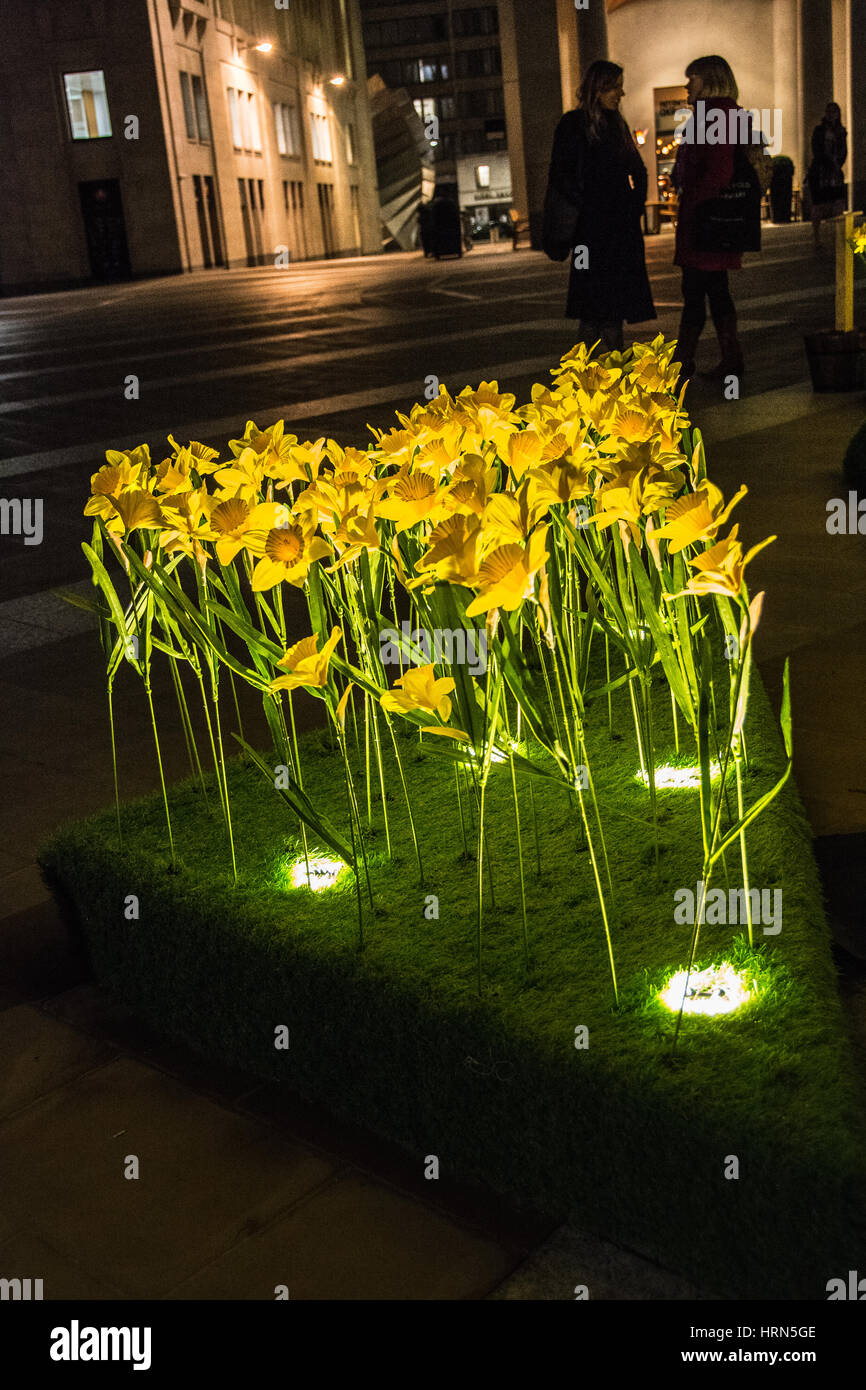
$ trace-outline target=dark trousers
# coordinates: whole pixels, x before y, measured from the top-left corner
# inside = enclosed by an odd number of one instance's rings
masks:
[[[682,292],[683,296],[682,325],[700,333],[706,321],[706,301],[709,301],[710,313],[715,325],[735,314],[735,308],[729,289],[727,271],[708,271],[685,267],[682,273]]]

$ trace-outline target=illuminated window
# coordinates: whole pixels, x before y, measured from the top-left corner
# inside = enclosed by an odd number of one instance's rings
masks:
[[[490,166],[485,164],[476,165],[475,172],[476,184],[479,189],[489,188],[490,184]]]
[[[355,155],[355,140],[354,127],[351,123],[347,123],[345,130],[346,163],[352,167],[356,162]]]
[[[73,141],[111,137],[112,133],[103,70],[90,71],[64,74],[64,80],[67,108]]]
[[[250,143],[248,147],[257,153],[262,153],[262,141],[256,97],[255,93],[247,93],[247,101]]]
[[[327,117],[317,113],[311,113],[311,129],[314,161],[331,164],[333,159],[330,130]]]
[[[240,114],[239,94],[234,88],[228,87],[227,92],[233,143],[236,149],[243,149],[243,133]]]
[[[300,154],[300,132],[296,108],[281,102],[275,102],[273,106],[275,127],[278,151],[281,155],[296,156]]]

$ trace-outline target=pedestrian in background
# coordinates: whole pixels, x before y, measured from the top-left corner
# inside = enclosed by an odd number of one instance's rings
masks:
[[[737,82],[727,61],[716,54],[693,60],[686,69],[688,100],[694,112],[683,130],[672,177],[679,195],[674,263],[682,268],[683,305],[678,335],[678,358],[682,364],[681,381],[694,375],[697,344],[706,321],[707,302],[719,342],[722,360],[707,376],[723,380],[734,375],[741,382],[745,363],[737,331],[737,316],[728,281],[728,271],[742,269],[742,253],[723,249],[707,249],[708,237],[702,235],[702,213],[730,186],[734,178],[738,143],[752,143],[751,119],[744,115],[731,119],[730,112],[740,112]],[[720,143],[711,143],[701,137],[708,127],[725,136]],[[695,124],[694,107],[702,101],[703,124]],[[760,235],[760,200],[756,210]]]
[[[656,318],[646,266],[641,222],[647,190],[647,173],[631,132],[619,109],[624,92],[622,67],[602,59],[588,66],[579,90],[577,108],[563,114],[555,133],[550,167],[542,243],[547,254],[556,261],[571,255],[566,317],[579,319],[579,340],[590,346],[600,340],[603,351],[623,349],[623,322],[641,322]]]
[[[813,157],[807,175],[810,198],[814,248],[816,252],[821,250],[820,222],[825,219],[843,215],[846,205],[846,193],[843,170],[847,157],[847,132],[841,121],[841,109],[836,102],[828,102],[823,119],[813,130],[811,145]]]

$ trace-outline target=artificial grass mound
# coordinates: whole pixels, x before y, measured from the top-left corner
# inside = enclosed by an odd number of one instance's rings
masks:
[[[126,805],[120,853],[113,812],[65,828],[41,851],[42,872],[78,920],[101,986],[161,1032],[210,1056],[275,1080],[404,1145],[419,1157],[436,1154],[442,1168],[657,1258],[711,1292],[732,1297],[825,1298],[827,1280],[864,1266],[864,1100],[848,1047],[806,819],[791,784],[748,831],[751,884],[783,891],[783,928],[751,953],[734,926],[703,926],[698,966],[726,959],[749,968],[759,993],[738,1012],[718,1018],[684,1017],[675,1059],[671,1056],[674,1016],[657,1000],[658,989],[687,959],[691,927],[673,922],[674,890],[695,885],[701,863],[696,790],[659,789],[661,852],[656,872],[648,807],[626,702],[618,702],[613,724],[587,736],[617,893],[612,929],[621,998],[614,1010],[605,942],[588,859],[567,792],[534,778],[540,878],[526,780],[519,780],[531,971],[526,974],[509,766],[493,767],[488,787],[489,839],[496,907],[486,900],[482,996],[475,981],[475,861],[464,851],[452,766],[405,738],[404,761],[424,853],[425,884],[420,886],[403,802],[387,792],[394,862],[385,854],[380,803],[375,806],[370,869],[376,912],[366,912],[364,951],[359,951],[354,879],[350,873],[322,894],[291,887],[287,868],[300,851],[296,822],[252,766],[236,762],[229,773],[240,881],[234,888],[217,796],[207,811],[197,783],[179,785],[170,795],[179,866],[169,871],[161,799]],[[771,786],[782,767],[780,744],[759,678],[753,674],[747,802]],[[306,736],[302,755],[306,790],[338,823],[346,821],[342,771],[325,732]],[[655,695],[660,762],[673,761],[670,705],[662,688]],[[289,1027],[289,1049],[274,1047],[279,1025]],[[130,894],[139,898],[139,920],[125,919]],[[588,1047],[575,1047],[579,1027],[588,1028]],[[740,857],[728,855],[732,887]],[[385,786],[400,788],[390,767]]]

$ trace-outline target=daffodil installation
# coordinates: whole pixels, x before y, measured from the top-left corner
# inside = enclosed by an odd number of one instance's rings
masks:
[[[83,545],[96,584],[114,757],[112,682],[123,657],[142,680],[148,704],[172,864],[176,853],[152,690],[153,666],[168,657],[192,771],[206,800],[212,770],[235,884],[239,871],[225,751],[237,743],[287,809],[300,838],[286,879],[317,891],[332,886],[347,867],[354,878],[360,950],[367,916],[375,915],[372,844],[397,869],[395,818],[408,819],[420,887],[425,887],[423,794],[411,794],[402,756],[448,764],[456,854],[475,863],[474,970],[481,993],[486,903],[493,906],[497,845],[509,835],[518,872],[523,969],[531,972],[532,916],[525,866],[544,877],[533,783],[554,781],[569,803],[567,822],[595,897],[613,996],[619,998],[614,955],[622,938],[616,905],[616,806],[599,793],[589,750],[620,716],[641,787],[630,787],[652,832],[656,874],[662,844],[656,790],[706,785],[694,821],[695,874],[707,882],[721,858],[749,884],[747,831],[792,771],[787,672],[781,719],[788,759],[783,775],[771,789],[756,781],[745,751],[751,646],[764,595],[748,593],[745,570],[772,536],[746,549],[729,517],[747,489],[726,499],[708,477],[703,444],[686,411],[675,342],[659,337],[600,357],[579,343],[521,401],[491,380],[417,403],[359,449],[326,437],[301,441],[280,420],[263,430],[250,420],[225,457],[208,445],[169,438],[170,456],[152,460],[148,444],[113,452],[91,479],[92,543]],[[332,760],[340,804],[326,808],[310,796],[293,704],[319,700],[327,728],[320,754]],[[405,622],[414,630],[449,634],[446,657],[422,663],[401,649],[400,672],[393,680],[381,655],[381,636]],[[237,684],[243,681],[260,696],[272,746],[265,753],[244,741]],[[202,703],[208,738],[197,746],[186,686]],[[472,669],[459,656],[484,642],[485,667]],[[736,789],[720,787],[719,765],[735,773]],[[114,775],[118,836],[122,838],[117,758]]]

